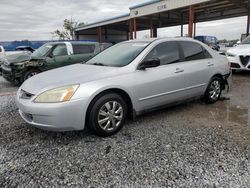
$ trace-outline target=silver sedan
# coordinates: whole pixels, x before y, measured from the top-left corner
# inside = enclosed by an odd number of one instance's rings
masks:
[[[191,99],[203,97],[207,103],[215,103],[220,97],[222,91],[229,86],[230,69],[228,61],[225,57],[221,56],[205,45],[192,39],[181,38],[155,39],[128,41],[120,43],[100,53],[84,64],[78,64],[49,71],[39,74],[25,81],[19,89],[16,97],[16,101],[21,117],[29,124],[44,129],[58,131],[82,130],[87,126],[96,134],[100,136],[109,136],[119,131],[124,124],[126,118],[132,118],[144,112],[155,109],[182,102]]]

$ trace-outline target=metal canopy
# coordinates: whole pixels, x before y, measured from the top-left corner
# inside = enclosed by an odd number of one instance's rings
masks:
[[[249,15],[250,5],[250,0],[191,0],[187,3],[181,3],[189,0],[164,0],[162,1],[156,0],[141,6],[130,7],[130,16],[126,15],[106,21],[88,25],[75,29],[76,35],[88,34],[86,35],[97,35],[96,29],[99,27],[103,28],[99,34],[106,35],[117,35],[126,34],[128,39],[131,34],[131,26],[132,28],[132,33],[137,31],[146,30],[156,28],[161,28],[166,27],[177,26],[185,24],[191,24],[199,22],[212,21],[221,19],[230,18]],[[188,6],[180,6],[171,5],[170,1],[174,2],[178,5],[179,4],[190,5]],[[193,20],[190,20],[190,11],[193,10],[194,18]],[[146,12],[155,12],[155,9],[159,10],[158,12],[150,14],[146,14]],[[175,7],[171,10],[171,6]],[[194,9],[190,9],[191,6]],[[170,11],[168,8],[170,7]]]

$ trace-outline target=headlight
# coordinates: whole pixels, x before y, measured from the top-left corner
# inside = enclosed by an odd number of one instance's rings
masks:
[[[228,52],[225,54],[230,57],[235,57],[236,55],[232,53]]]
[[[65,86],[66,87],[57,88],[50,90],[46,91],[38,96],[34,101],[34,102],[39,103],[56,103],[69,101],[77,90],[79,86],[78,83],[77,85]]]

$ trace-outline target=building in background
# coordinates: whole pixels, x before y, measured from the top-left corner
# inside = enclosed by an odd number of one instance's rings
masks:
[[[118,42],[131,39],[137,39],[137,31],[149,30],[149,37],[157,37],[157,29],[162,28],[176,26],[181,26],[180,36],[184,36],[183,29],[183,25],[188,24],[188,36],[193,38],[196,34],[196,23],[236,17],[243,16],[248,16],[248,20],[246,24],[246,35],[249,35],[250,15],[250,1],[246,0],[181,0],[153,0],[145,3],[130,7],[130,11],[128,14],[120,16],[75,28],[75,36],[77,40],[90,40],[102,42]]]

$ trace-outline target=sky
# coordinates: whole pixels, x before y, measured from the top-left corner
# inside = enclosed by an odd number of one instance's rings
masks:
[[[0,19],[0,41],[27,40],[52,40],[52,34],[50,33],[57,29],[61,29],[65,18],[72,19],[81,22],[90,23],[102,20],[108,18],[121,15],[129,12],[129,7],[147,1],[145,0],[68,0],[0,0],[0,10],[1,14]],[[239,39],[242,33],[246,32],[247,17],[239,17],[237,18],[209,22],[199,23],[197,25],[197,35],[211,35],[216,36],[220,39]],[[180,27],[173,27],[169,28],[163,28],[158,30],[158,35],[162,37],[174,37],[180,35]],[[139,38],[142,38],[150,32],[144,31],[138,34]],[[187,26],[185,26],[184,33],[187,33]]]

